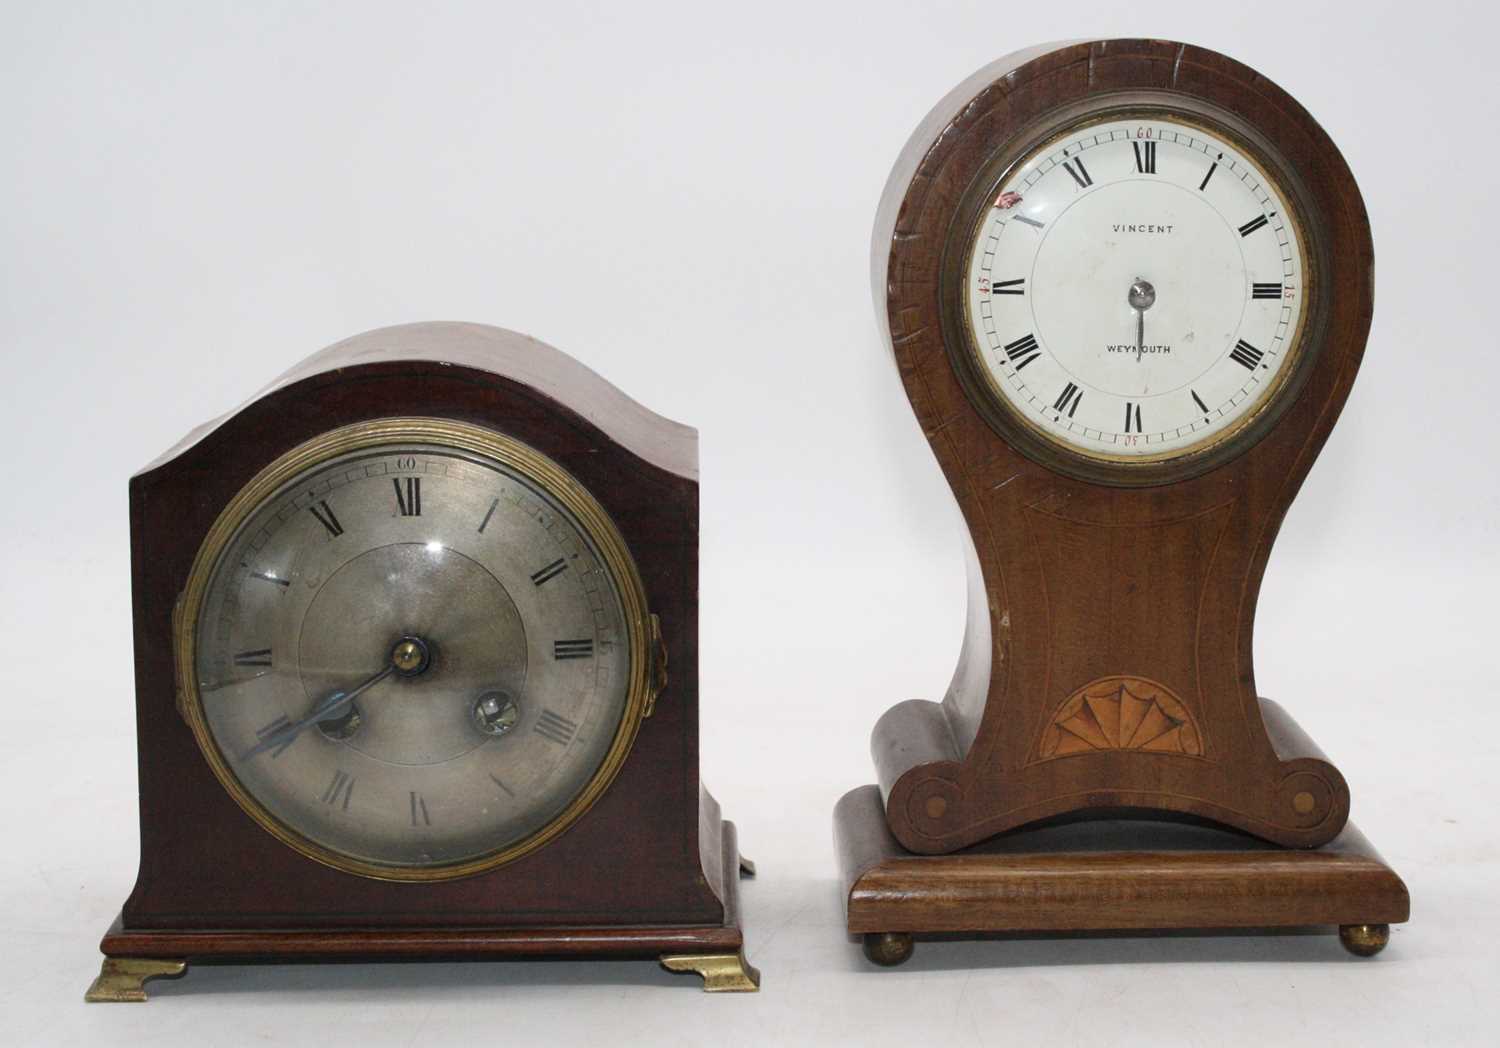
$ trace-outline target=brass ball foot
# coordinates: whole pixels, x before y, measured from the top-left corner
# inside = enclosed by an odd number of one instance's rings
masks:
[[[863,936],[863,951],[867,959],[878,966],[893,967],[902,964],[910,958],[914,950],[914,942],[912,934],[887,932],[885,933],[868,933]]]
[[[1339,935],[1342,945],[1352,954],[1362,957],[1371,957],[1383,950],[1389,941],[1390,929],[1388,924],[1356,924],[1339,926]]]

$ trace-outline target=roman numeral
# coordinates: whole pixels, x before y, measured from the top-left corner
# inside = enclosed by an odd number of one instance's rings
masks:
[[[1209,168],[1198,188],[1201,191],[1205,189],[1217,167],[1217,160],[1210,164]],[[1217,158],[1221,160],[1223,155],[1220,153]]]
[[[322,802],[331,806],[338,806],[347,811],[351,801],[354,778],[342,770],[336,770],[328,786],[320,798]]]
[[[263,666],[268,667],[272,665],[272,649],[268,648],[242,652],[233,656],[233,661],[236,666]]]
[[[1044,223],[1018,213],[1012,216],[1015,220],[1038,229],[1044,228]]]
[[[1268,220],[1265,215],[1259,215],[1254,219],[1239,227],[1239,232],[1242,237],[1247,236],[1268,224]]]
[[[1139,173],[1156,174],[1156,157],[1157,143],[1153,141],[1132,141],[1135,157],[1136,166]]]
[[[562,557],[554,561],[534,573],[530,577],[535,586],[539,587],[556,576],[567,570],[567,565]]]
[[[1141,410],[1140,405],[1127,402],[1125,409],[1125,427],[1124,432],[1128,434],[1132,432],[1142,433]]]
[[[572,739],[578,727],[574,722],[547,708],[542,712],[534,729],[536,733],[551,741],[566,746]]]
[[[421,516],[421,478],[417,477],[393,478],[399,516]],[[404,495],[402,480],[404,480]]]
[[[1278,300],[1283,297],[1283,283],[1255,282],[1252,285],[1252,299],[1269,299]]]
[[[481,535],[490,521],[498,505],[499,499],[497,498],[492,501],[477,530]]]
[[[256,731],[257,738],[263,743],[270,737],[285,730],[291,723],[287,716],[283,715]],[[270,752],[273,758],[278,757],[296,741],[299,735],[293,732],[283,740],[271,747]]]
[[[431,822],[425,800],[419,793],[413,791],[409,792],[411,825],[415,827],[420,825],[430,826]]]
[[[1207,417],[1209,410],[1207,406],[1201,398],[1195,391],[1190,389],[1190,393],[1194,401],[1200,410],[1205,416],[1205,421],[1208,421]]]
[[[290,580],[277,577],[276,575],[264,572],[252,572],[251,577],[270,582],[283,587],[290,587]]]
[[[1080,189],[1090,187],[1094,183],[1080,157],[1063,163],[1064,168],[1077,184]]]
[[[1253,371],[1260,363],[1264,355],[1262,351],[1243,340],[1239,340],[1230,354],[1230,359]]]
[[[309,510],[329,532],[330,536],[335,537],[343,534],[343,530],[337,518],[326,501],[319,501],[316,505],[308,506]]]
[[[515,796],[514,791],[495,775],[491,772],[489,776],[492,782],[503,792],[511,797]]]
[[[1024,287],[1025,277],[1016,279],[994,282],[990,285],[993,294],[1016,295],[1024,295]]]
[[[1018,371],[1037,358],[1040,354],[1040,348],[1033,334],[1029,334],[1003,346],[1005,351]]]
[[[1061,413],[1066,412],[1068,417],[1072,418],[1084,392],[1073,383],[1068,381],[1053,406],[1055,411]]]
[[[577,639],[575,640],[558,640],[554,642],[554,659],[559,660],[590,658],[594,653],[594,641],[590,639]]]

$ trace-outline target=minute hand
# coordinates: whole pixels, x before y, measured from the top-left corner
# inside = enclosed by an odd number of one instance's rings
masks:
[[[359,695],[395,672],[395,665],[387,665],[384,669],[368,678],[350,690],[334,692],[319,702],[307,716],[271,732],[263,739],[240,756],[240,760],[247,760],[263,752],[288,744],[307,728],[330,717],[351,702]]]

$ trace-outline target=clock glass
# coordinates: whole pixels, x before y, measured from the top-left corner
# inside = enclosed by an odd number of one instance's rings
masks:
[[[964,259],[964,320],[980,379],[1004,410],[1052,444],[1088,459],[1140,464],[1193,454],[1232,437],[1274,398],[1296,363],[1307,292],[1303,233],[1286,189],[1236,139],[1174,112],[1109,113],[1075,124],[1010,165],[985,198]]]
[[[437,420],[382,420],[332,432],[285,455],[244,488],[212,529],[194,567],[181,614],[178,641],[185,711],[215,772],[250,814],[285,842],[333,866],[387,879],[431,879],[475,872],[515,857],[555,836],[600,793],[623,759],[644,712],[643,594],[620,536],[596,501],[557,465],[526,446],[478,427]]]

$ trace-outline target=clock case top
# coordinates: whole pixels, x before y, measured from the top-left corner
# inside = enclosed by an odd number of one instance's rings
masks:
[[[696,431],[654,415],[581,364],[548,345],[514,332],[474,324],[424,323],[376,330],[335,344],[302,362],[242,407],[198,430],[131,480],[130,499],[141,838],[141,871],[105,952],[144,952],[143,939],[110,950],[111,940],[150,930],[416,928],[705,927],[704,945],[734,950],[741,941],[732,898],[735,858],[732,831],[699,781],[697,668],[698,502]],[[640,570],[650,611],[660,618],[670,678],[613,784],[589,811],[553,842],[509,864],[463,879],[415,884],[370,879],[330,868],[290,848],[259,827],[218,784],[176,705],[171,615],[200,543],[225,504],[264,466],[294,446],[338,426],[390,416],[428,416],[463,420],[514,437],[558,462],[592,493],[617,525]],[[642,953],[691,944],[661,933],[640,939]]]
[[[1255,71],[1210,50],[1158,40],[1109,40],[1037,47],[1000,59],[953,90],[918,127],[893,169],[878,211],[871,254],[877,315],[912,407],[964,515],[969,569],[969,615],[959,664],[943,702],[902,702],[878,721],[871,745],[891,832],[911,852],[942,854],[1040,819],[1078,811],[1136,808],[1201,815],[1287,846],[1313,847],[1335,838],[1349,816],[1349,790],[1343,777],[1282,709],[1258,698],[1253,665],[1253,623],[1258,590],[1277,530],[1349,394],[1366,343],[1373,303],[1373,253],[1366,211],[1353,177],[1330,138],[1295,100]],[[1102,104],[1143,95],[1221,113],[1254,128],[1298,175],[1307,235],[1334,264],[1322,268],[1299,375],[1276,422],[1202,469],[1158,472],[1151,483],[1080,475],[997,426],[964,374],[943,289],[954,220],[992,156],[1091,100]],[[1090,688],[1120,704],[1153,700],[1171,720],[1186,718],[1195,744],[1169,755],[1116,746],[1060,754],[1056,734]]]

